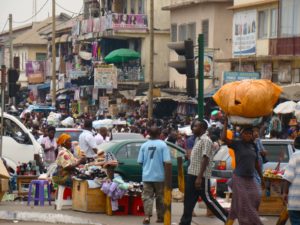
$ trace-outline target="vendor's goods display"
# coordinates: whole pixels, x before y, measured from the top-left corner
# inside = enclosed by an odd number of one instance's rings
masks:
[[[249,118],[256,118],[269,115],[273,112],[273,108],[279,97],[282,91],[280,87],[270,81],[266,80],[244,80],[242,81],[238,81],[226,84],[213,96],[214,101],[217,103],[224,112],[231,116],[239,116]]]

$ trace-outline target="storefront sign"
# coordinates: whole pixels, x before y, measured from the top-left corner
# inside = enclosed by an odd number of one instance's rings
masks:
[[[94,71],[94,86],[95,88],[104,89],[116,89],[117,87],[117,69],[114,67],[108,66],[110,67],[103,67],[95,68]]]
[[[109,107],[109,98],[106,96],[101,96],[103,97],[99,97],[99,108],[103,110],[107,110]]]
[[[82,77],[86,76],[87,72],[85,71],[76,70],[73,70],[69,71],[70,80],[71,79],[79,79],[77,78]]]
[[[249,11],[245,11],[234,13],[233,24],[233,56],[243,56],[252,55],[256,54],[256,26],[257,28],[256,20],[257,14],[256,10],[247,10]]]
[[[248,79],[260,79],[260,75],[259,73],[251,72],[224,72],[223,78],[223,82],[224,84],[232,82],[237,81]]]

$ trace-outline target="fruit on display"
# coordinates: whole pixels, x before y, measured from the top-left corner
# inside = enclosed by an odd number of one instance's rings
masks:
[[[270,169],[266,169],[263,175],[264,177],[269,178],[278,179],[282,179],[283,173],[284,175],[284,170],[279,171],[279,170]]]

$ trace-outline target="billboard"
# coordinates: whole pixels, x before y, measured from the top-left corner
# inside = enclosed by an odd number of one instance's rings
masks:
[[[231,82],[243,80],[248,79],[260,79],[260,74],[255,72],[224,72],[223,77],[223,84],[229,83]]]
[[[245,11],[239,12],[234,13],[233,22],[233,41],[232,39],[233,47],[233,55],[234,57],[241,56],[245,56],[252,55],[256,54],[256,30],[257,26],[256,22],[257,14],[256,10],[249,10]]]

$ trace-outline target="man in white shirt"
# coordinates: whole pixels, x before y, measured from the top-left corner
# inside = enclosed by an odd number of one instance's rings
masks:
[[[93,136],[92,129],[92,120],[87,119],[84,123],[84,131],[80,134],[79,139],[79,144],[81,151],[83,151],[88,159],[91,158],[89,159],[96,157],[97,155],[97,146],[95,137]]]
[[[97,146],[98,145],[99,145],[103,143],[106,143],[110,141],[110,137],[109,137],[107,128],[105,127],[101,127],[98,132],[96,136],[95,137]]]

